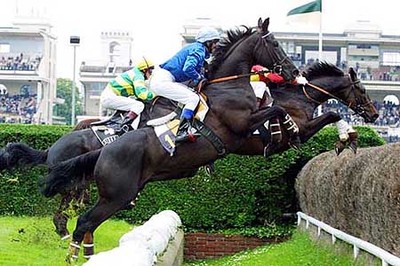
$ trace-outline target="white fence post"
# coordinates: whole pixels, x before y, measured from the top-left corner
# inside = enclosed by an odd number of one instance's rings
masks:
[[[382,260],[382,266],[386,266],[391,265],[396,266],[400,266],[400,258],[370,243],[363,240],[347,234],[324,223],[316,219],[301,212],[297,212],[298,218],[298,225],[300,225],[303,218],[306,222],[306,229],[308,229],[310,223],[318,227],[318,236],[320,236],[320,231],[321,229],[328,233],[332,235],[332,241],[333,245],[336,241],[336,237],[354,246],[353,250],[353,254],[354,258],[357,258],[359,254],[359,250],[361,249]]]

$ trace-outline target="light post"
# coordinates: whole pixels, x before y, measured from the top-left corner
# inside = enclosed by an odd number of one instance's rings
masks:
[[[71,125],[75,125],[75,116],[76,94],[75,88],[76,86],[76,49],[78,45],[79,47],[80,41],[80,37],[78,36],[71,36],[70,39],[70,43],[73,47],[73,54],[74,52],[73,59],[73,75],[72,88],[72,92],[71,109],[72,107],[71,114]]]

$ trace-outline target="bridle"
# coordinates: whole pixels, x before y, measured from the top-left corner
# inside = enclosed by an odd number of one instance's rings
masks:
[[[366,111],[366,107],[371,105],[373,104],[371,100],[365,103],[361,103],[361,100],[356,96],[355,92],[357,84],[360,84],[360,80],[358,79],[357,78],[354,82],[351,78],[349,74],[349,77],[351,89],[349,91],[348,95],[344,98],[349,99],[350,93],[353,93],[355,101],[351,101],[347,102],[330,93],[326,90],[320,87],[310,83],[305,84],[302,89],[304,94],[306,98],[315,103],[319,105],[323,103],[321,102],[316,100],[311,97],[309,93],[307,93],[306,89],[306,85],[307,86],[324,94],[330,96],[328,97],[333,98],[342,103],[348,107],[354,110],[356,114],[361,115],[363,115]],[[345,88],[347,88],[348,87],[343,87],[338,90]]]
[[[273,33],[269,32],[261,36],[263,43],[265,43],[266,48],[270,58],[271,58],[273,62],[276,62],[273,65],[273,69],[277,69],[279,68],[281,70],[279,74],[281,75],[282,70],[285,63],[289,64],[293,64],[289,57],[286,55],[280,60],[277,55],[277,53],[273,52],[271,48],[267,43],[269,39],[268,37]]]
[[[291,61],[287,55],[285,55],[282,59],[278,58],[277,54],[273,51],[268,43],[267,38],[269,36],[273,33],[269,32],[261,36],[262,41],[265,46],[266,46],[268,55],[272,62],[275,62],[272,67],[272,69],[280,69],[280,71],[276,74],[281,74],[283,67],[282,67],[284,63],[292,64],[291,63]],[[239,79],[239,78],[248,77],[254,74],[255,73],[246,73],[248,74],[243,74],[224,77],[218,78],[211,80],[207,81],[207,84],[210,84],[222,82],[230,80]],[[246,39],[251,36],[249,36],[246,38],[244,38],[239,41],[232,46],[229,51],[225,54],[224,58],[228,57],[236,47]]]

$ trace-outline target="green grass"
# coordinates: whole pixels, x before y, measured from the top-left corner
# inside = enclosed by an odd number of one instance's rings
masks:
[[[33,265],[50,266],[66,265],[64,260],[68,250],[69,241],[61,241],[55,231],[50,217],[37,218],[29,217],[0,217],[0,266],[14,265],[29,266]],[[311,241],[306,233],[296,232],[290,240],[278,244],[268,245],[255,249],[218,259],[192,262],[185,263],[186,266],[217,266],[221,265],[248,266],[304,266],[308,265],[317,266],[339,266],[354,265],[352,258],[348,255],[343,255],[339,256],[331,249],[318,246]],[[102,224],[95,233],[95,249],[96,253],[102,251],[111,249],[118,246],[118,242],[121,236],[132,229],[134,227],[122,221],[110,220]],[[69,230],[72,231],[76,221],[69,222]],[[80,259],[76,265],[82,265],[85,261],[81,254]]]
[[[218,259],[199,261],[187,263],[184,265],[189,266],[245,266],[320,266],[350,266],[355,265],[352,258],[347,255],[338,255],[330,248],[318,246],[313,242],[310,239],[307,233],[296,232],[291,239],[285,242],[277,244],[263,246],[255,249],[246,251]]]
[[[45,266],[50,266],[66,265],[64,260],[68,251],[69,240],[61,241],[59,236],[55,233],[51,217],[40,218],[24,217],[0,217],[0,266],[6,266],[10,265],[15,266],[19,265],[30,266],[36,265]],[[123,221],[119,221],[109,220],[102,224],[96,231],[94,236],[95,242],[95,252],[98,252],[111,249],[117,246],[120,237],[134,227]],[[75,220],[69,223],[69,230],[72,231],[76,222]],[[82,258],[78,261],[77,265],[81,265],[86,261]]]

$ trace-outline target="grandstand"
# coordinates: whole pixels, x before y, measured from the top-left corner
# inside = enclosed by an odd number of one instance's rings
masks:
[[[56,37],[51,32],[51,25],[44,19],[33,18],[27,19],[17,18],[11,27],[0,27],[0,122],[57,124],[62,122],[58,117],[54,117],[52,107],[54,103],[59,103],[56,99],[56,78],[55,74],[56,60]],[[373,126],[389,141],[396,141],[400,136],[399,107],[400,91],[400,36],[383,35],[378,26],[363,21],[357,23],[340,34],[324,33],[323,50],[323,59],[340,67],[347,71],[348,65],[356,68],[359,75],[380,112],[380,116]],[[133,38],[130,32],[121,30],[108,30],[100,33],[102,50],[102,57],[95,61],[85,60],[80,63],[78,80],[83,84],[84,92],[84,115],[76,117],[78,121],[85,118],[106,115],[99,104],[100,93],[110,79],[132,67],[132,55],[139,57],[132,50]],[[318,33],[273,32],[275,36],[295,63],[302,69],[314,61],[318,50]],[[186,22],[182,35],[182,45],[192,42],[198,30],[204,25],[211,25],[223,32],[216,21],[206,18],[200,18]],[[334,110],[343,114],[344,119],[355,125],[364,123],[342,106],[324,106],[323,110]]]
[[[0,122],[21,123],[29,123],[52,124],[53,110],[52,104],[56,94],[56,77],[55,73],[56,43],[56,38],[51,32],[51,26],[46,20],[37,18],[27,18],[17,17],[11,27],[0,27],[0,118]]]
[[[388,96],[392,97],[392,108],[399,110],[398,104],[400,97],[400,36],[384,36],[378,26],[365,21],[358,21],[352,25],[341,34],[334,34],[328,33],[324,34],[323,51],[323,59],[340,67],[347,71],[348,65],[356,68],[359,75],[380,112],[379,118],[374,126],[388,141],[397,140],[397,130],[400,126],[397,122],[399,116],[398,112],[387,112]],[[85,86],[85,116],[90,117],[99,116],[99,95],[108,81],[118,73],[122,72],[129,67],[128,61],[130,48],[132,44],[132,37],[120,31],[102,32],[103,60],[98,64],[83,62],[80,69],[80,80]],[[287,53],[301,70],[314,61],[318,53],[318,33],[274,32],[275,37],[279,40]],[[193,42],[198,31],[203,25],[213,26],[222,31],[219,23],[209,18],[198,18],[187,22],[184,26],[182,45]],[[344,118],[352,124],[358,125],[364,123],[342,106],[327,106],[323,110],[335,110],[343,113]],[[124,50],[124,55],[120,52]]]
[[[108,81],[118,74],[127,70],[131,67],[132,63],[131,57],[132,53],[132,45],[133,39],[130,32],[117,30],[101,31],[101,38],[102,56],[101,60],[95,62],[91,61],[85,61],[81,63],[80,70],[80,77],[79,81],[84,85],[84,115],[76,117],[78,121],[86,118],[90,118],[105,115],[106,110],[102,109],[99,103],[100,94],[105,87]]]

